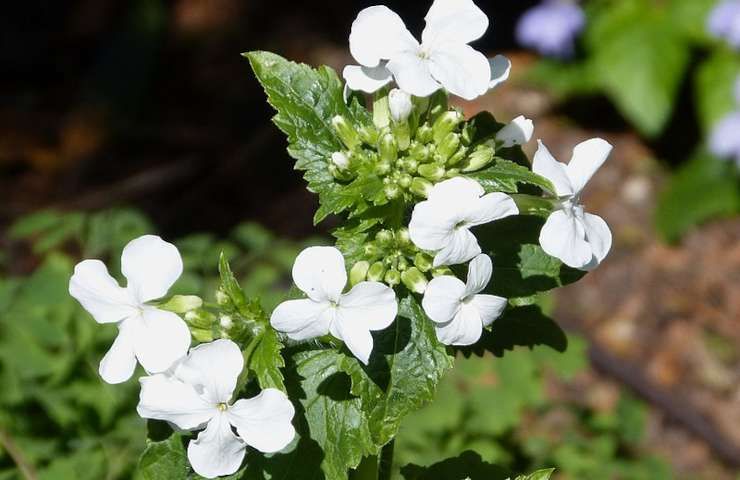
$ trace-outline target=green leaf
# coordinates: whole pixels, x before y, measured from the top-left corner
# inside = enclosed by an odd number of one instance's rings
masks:
[[[549,480],[556,469],[552,468],[550,469],[545,469],[539,470],[531,474],[527,475],[521,475],[516,477],[516,480]]]
[[[700,152],[674,174],[660,195],[655,215],[656,228],[665,241],[675,242],[691,228],[713,218],[732,216],[740,212],[740,180],[732,162],[720,160],[706,153]]]
[[[274,329],[268,327],[257,339],[258,342],[251,355],[249,361],[249,368],[254,371],[261,389],[271,388],[275,388],[285,391],[284,378],[280,369],[284,367],[285,363],[281,353],[283,346],[277,333]]]
[[[695,79],[695,91],[698,114],[701,126],[704,132],[708,133],[722,118],[736,109],[733,90],[736,80],[740,74],[740,57],[734,52],[725,49],[721,49],[716,51],[697,68]]]
[[[539,233],[546,219],[534,216],[520,215],[502,219],[477,228],[475,232],[481,244],[492,258],[494,267],[494,276],[486,292],[510,299],[529,296],[575,282],[584,276],[585,272],[568,267],[559,260],[546,254],[539,245]]]
[[[510,478],[509,472],[501,467],[487,463],[482,459],[478,453],[471,451],[465,451],[457,457],[445,460],[427,467],[424,467],[412,464],[404,466],[401,470],[401,474],[405,480],[463,480],[467,478],[471,480],[506,480]]]
[[[496,156],[493,164],[483,170],[467,174],[467,176],[476,180],[482,185],[486,192],[495,192],[516,193],[520,191],[518,184],[523,183],[536,186],[547,192],[554,194],[554,188],[550,181],[539,175],[527,168],[511,161]]]
[[[250,52],[245,55],[249,60],[257,78],[265,90],[269,102],[278,112],[272,120],[289,138],[288,152],[296,161],[295,168],[306,172],[304,177],[308,182],[308,190],[318,194],[321,207],[313,220],[318,223],[331,213],[339,213],[349,208],[358,199],[353,195],[342,194],[343,187],[337,183],[328,168],[331,154],[345,149],[331,126],[331,119],[337,115],[342,115],[355,125],[370,124],[369,113],[354,100],[348,107],[343,100],[343,83],[332,69],[324,66],[316,69],[289,61],[277,55],[267,52]]]
[[[394,437],[404,416],[422,407],[433,399],[438,384],[444,374],[453,365],[453,358],[446,353],[446,348],[437,339],[433,325],[413,296],[409,295],[400,301],[399,314],[393,325],[375,336],[373,352],[369,365],[365,366],[349,356],[342,364],[342,369],[352,377],[352,393],[362,398],[362,407],[368,419],[374,442],[382,446]]]
[[[190,468],[183,442],[181,435],[174,433],[168,438],[161,441],[149,441],[145,450],[141,456],[134,477],[135,480],[159,480],[163,479],[174,480],[187,479],[190,472]]]
[[[248,309],[248,303],[245,295],[231,269],[226,256],[222,251],[219,261],[219,272],[221,280],[221,287],[230,300],[233,305],[238,312],[245,314]]]
[[[538,86],[543,86],[560,99],[576,95],[587,95],[596,93],[599,88],[599,77],[593,70],[593,64],[589,62],[563,62],[557,60],[542,58],[526,74],[526,80]]]
[[[671,115],[678,90],[689,62],[689,45],[674,27],[665,12],[658,7],[645,5],[638,1],[623,1],[617,7],[606,9],[604,14],[593,22],[589,36],[590,45],[593,51],[593,71],[597,73],[603,89],[623,114],[644,134],[652,137],[660,133]]]
[[[717,0],[670,0],[668,4],[670,20],[674,27],[678,29],[692,41],[704,43],[708,43],[711,37],[707,28],[707,19],[712,8],[717,5]]]

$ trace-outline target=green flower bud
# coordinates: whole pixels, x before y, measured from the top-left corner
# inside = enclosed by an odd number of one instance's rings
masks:
[[[478,145],[469,156],[467,164],[462,170],[464,172],[471,172],[479,170],[490,164],[493,160],[495,152],[493,148],[488,145]]]
[[[418,167],[417,171],[421,175],[427,179],[433,181],[437,181],[444,177],[445,173],[445,169],[441,166],[436,164],[423,164]]]
[[[423,198],[427,198],[433,186],[431,182],[423,178],[419,177],[414,177],[409,188],[412,193],[418,196]]]
[[[409,261],[404,257],[402,256],[398,258],[397,267],[397,269],[401,272],[405,271],[409,266]]]
[[[460,171],[458,168],[451,168],[446,171],[445,177],[448,178],[453,178],[459,175]]]
[[[426,277],[420,270],[415,267],[412,267],[401,273],[401,278],[405,286],[411,291],[419,294],[423,294],[428,284],[428,281]]]
[[[367,125],[363,125],[358,128],[358,133],[362,141],[366,144],[370,145],[374,145],[377,143],[379,135],[377,129],[372,126]]]
[[[450,276],[454,276],[453,272],[449,267],[445,266],[444,266],[433,268],[431,273],[433,277],[446,276],[446,275]]]
[[[175,295],[166,302],[157,307],[161,309],[179,314],[184,314],[187,312],[198,309],[203,305],[203,301],[200,297],[192,295]]]
[[[392,270],[387,271],[384,277],[384,282],[391,286],[397,286],[401,281],[401,273],[394,269],[390,269]]]
[[[212,331],[209,329],[191,328],[190,330],[193,338],[197,341],[201,343],[205,343],[213,341],[214,337]]]
[[[453,166],[457,165],[466,158],[468,151],[467,147],[461,145],[459,149],[447,160],[447,166]]]
[[[379,247],[374,243],[372,242],[367,242],[363,247],[364,256],[368,258],[373,258],[379,256],[381,252]]]
[[[424,123],[417,129],[415,137],[418,142],[423,145],[428,143],[432,141],[434,134],[432,127],[428,124]]]
[[[409,157],[407,157],[402,165],[402,168],[407,172],[411,174],[416,173],[418,168],[419,163],[414,159]]]
[[[231,316],[227,315],[221,315],[219,318],[219,324],[222,329],[226,331],[230,330],[232,328],[233,324],[233,320]]]
[[[415,255],[414,261],[414,265],[422,272],[427,272],[432,269],[433,263],[433,259],[428,255],[424,253],[420,252]]]
[[[374,169],[376,174],[380,175],[381,176],[386,175],[391,171],[392,167],[391,163],[388,161],[383,160],[385,161],[381,161],[376,164]]]
[[[382,161],[386,161],[391,163],[395,162],[398,157],[398,145],[394,136],[390,133],[386,133],[380,137],[378,145],[378,150]]]
[[[420,163],[424,163],[428,161],[431,157],[430,153],[430,149],[425,145],[420,143],[416,143],[412,145],[409,151],[409,159],[413,159]]]
[[[404,173],[405,174],[401,174],[398,180],[398,185],[404,189],[408,189],[412,183],[412,179],[411,175]]]
[[[342,181],[347,181],[353,178],[350,172],[342,169],[333,163],[329,163],[328,168],[329,171],[335,179]]]
[[[460,135],[455,133],[448,133],[438,145],[437,150],[441,163],[446,162],[452,155],[456,153],[460,145]]]
[[[231,303],[231,299],[230,298],[224,291],[219,288],[216,292],[215,297],[218,304],[218,305],[223,306],[229,305]]]
[[[392,200],[398,198],[402,193],[401,189],[398,184],[393,183],[384,186],[383,192],[388,200]]]
[[[361,141],[357,132],[349,122],[347,119],[340,115],[334,116],[331,121],[332,125],[340,139],[349,150],[353,150],[361,144]]]
[[[392,129],[394,135],[399,149],[401,151],[406,151],[410,147],[411,137],[410,128],[409,123],[405,121],[402,123],[393,124]]]
[[[370,266],[369,262],[365,261],[358,261],[352,268],[349,275],[350,285],[353,286],[365,280]]]
[[[408,247],[413,245],[411,241],[409,232],[407,228],[402,228],[396,231],[396,240],[397,244],[401,247]]]
[[[367,280],[372,281],[381,281],[384,277],[386,268],[383,262],[379,261],[372,264],[369,269],[367,273]]]
[[[383,229],[385,230],[381,230],[376,234],[375,239],[378,244],[385,247],[392,245],[394,238],[393,232],[389,230]]]
[[[473,142],[476,132],[476,128],[473,123],[467,122],[464,126],[461,133],[461,141],[464,145],[469,146]]]
[[[210,329],[216,319],[215,315],[207,311],[200,309],[196,310],[192,310],[185,313],[184,318],[187,323],[191,326],[197,328]]]
[[[433,139],[436,144],[441,144],[444,138],[458,126],[464,119],[463,115],[455,110],[451,110],[441,114],[434,123],[433,127]]]

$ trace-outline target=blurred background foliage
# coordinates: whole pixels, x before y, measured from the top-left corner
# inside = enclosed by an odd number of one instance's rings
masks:
[[[96,365],[116,331],[98,327],[66,293],[71,269],[80,258],[101,258],[117,273],[121,247],[141,233],[158,233],[178,244],[187,268],[173,293],[197,293],[212,298],[219,250],[226,252],[244,288],[270,308],[284,298],[295,253],[337,224],[332,218],[315,228],[310,221],[317,202],[291,167],[282,137],[269,122],[272,113],[240,52],[258,49],[271,50],[291,59],[341,68],[350,61],[346,35],[357,12],[375,1],[115,0],[7,2],[0,20],[0,298],[0,478],[16,479],[34,470],[40,479],[129,479],[144,443],[144,425],[134,412],[138,389],[135,381],[114,388],[99,381]],[[738,109],[731,87],[740,70],[740,54],[734,45],[708,31],[708,16],[723,0],[583,0],[584,20],[569,57],[543,58],[517,44],[517,24],[540,0],[476,1],[493,20],[490,32],[475,45],[482,51],[510,55],[515,66],[509,83],[478,102],[459,104],[469,115],[488,108],[503,120],[524,113],[535,120],[536,132],[562,159],[578,141],[601,135],[616,145],[615,153],[590,188],[588,203],[612,225],[616,244],[601,269],[548,302],[555,318],[570,331],[569,349],[564,355],[539,347],[461,361],[441,386],[438,402],[410,417],[397,442],[397,465],[428,465],[459,454],[459,461],[497,464],[520,472],[555,465],[558,479],[735,479],[740,465],[740,354],[740,249],[740,192],[736,165],[712,153],[709,140],[717,122]],[[421,31],[428,2],[388,1],[415,33]],[[588,366],[595,347],[606,349],[615,358]],[[642,374],[652,382],[644,389],[624,372]],[[633,396],[621,381],[652,401],[651,406]],[[678,408],[664,398],[686,400]]]

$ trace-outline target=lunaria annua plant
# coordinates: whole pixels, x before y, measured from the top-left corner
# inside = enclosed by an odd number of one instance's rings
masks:
[[[486,111],[468,119],[448,104],[448,94],[473,100],[507,79],[512,64],[502,55],[489,59],[469,45],[488,29],[489,18],[470,0],[436,0],[429,10],[420,43],[406,29],[400,17],[383,5],[360,11],[349,34],[350,50],[357,63],[344,69],[345,84],[333,70],[297,64],[265,51],[245,54],[277,113],[273,122],[288,136],[288,151],[321,203],[314,222],[336,215],[335,244],[309,247],[296,258],[292,273],[296,293],[270,313],[263,310],[257,299],[246,299],[223,255],[220,262],[221,284],[212,303],[193,296],[164,297],[183,269],[178,249],[154,235],[133,239],[123,252],[120,269],[128,284],[120,286],[99,260],[86,260],[77,265],[69,290],[98,323],[117,324],[120,333],[99,365],[102,379],[111,384],[128,380],[139,363],[144,369],[138,413],[144,418],[169,422],[169,426],[151,423],[152,436],[137,468],[141,478],[192,479],[192,472],[204,477],[299,479],[389,478],[393,441],[404,416],[433,400],[437,384],[461,351],[467,355],[544,343],[564,350],[565,336],[551,324],[520,328],[523,312],[536,312],[539,293],[576,281],[602,261],[611,247],[611,234],[603,219],[585,212],[580,193],[610,153],[610,144],[597,138],[578,144],[568,165],[555,160],[541,143],[532,165],[519,147],[532,138],[533,122],[521,116],[504,125]],[[541,471],[536,478],[549,478],[549,471]],[[457,480],[471,474],[460,470]]]

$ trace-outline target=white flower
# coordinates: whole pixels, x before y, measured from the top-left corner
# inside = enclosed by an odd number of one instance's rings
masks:
[[[489,89],[493,89],[508,79],[509,77],[512,65],[510,60],[506,57],[502,55],[497,55],[490,59],[489,59],[491,79],[489,85]]]
[[[102,378],[109,383],[121,383],[130,378],[138,360],[147,372],[162,372],[186,354],[191,340],[190,332],[184,321],[174,313],[149,306],[147,302],[163,297],[182,273],[183,263],[176,247],[157,236],[146,235],[131,241],[124,249],[121,258],[121,269],[128,282],[126,287],[120,287],[116,280],[110,276],[104,264],[98,260],[85,260],[77,264],[69,284],[69,292],[94,318],[98,323],[118,323],[119,333],[111,348],[100,362],[99,371]]]
[[[428,200],[418,203],[414,208],[409,226],[410,238],[416,246],[422,249],[437,252],[433,263],[434,267],[464,263],[482,252],[475,237],[469,229],[474,226],[480,225],[518,213],[518,209],[512,198],[505,194],[497,192],[487,194],[477,181],[463,177],[456,177],[437,184],[431,189]]]
[[[345,153],[341,152],[334,152],[331,156],[332,163],[341,169],[347,169],[349,165],[349,158]]]
[[[238,346],[231,340],[221,339],[194,347],[185,359],[179,362],[170,374],[159,374],[140,378],[141,392],[137,411],[142,418],[164,420],[172,423],[184,430],[205,429],[198,434],[197,439],[190,441],[187,452],[190,463],[196,473],[207,478],[231,474],[237,471],[244,459],[247,444],[262,452],[271,453],[282,450],[294,439],[295,431],[291,422],[294,415],[294,407],[283,392],[269,387],[253,398],[238,400],[231,404],[238,377],[243,368],[243,356]],[[233,426],[238,436],[232,431]]]
[[[568,165],[558,162],[541,142],[533,160],[533,171],[551,181],[559,198],[559,206],[548,218],[540,233],[539,240],[544,251],[550,255],[558,258],[570,267],[585,270],[592,270],[605,258],[611,248],[612,236],[608,226],[602,218],[585,212],[580,200],[580,196],[587,182],[606,160],[612,149],[609,143],[599,138],[594,138],[579,144],[574,148],[572,158]]]
[[[392,89],[388,96],[390,115],[395,123],[406,121],[411,113],[413,108],[412,100],[410,95],[402,90],[398,89]]]
[[[533,134],[534,128],[533,121],[520,115],[514,119],[500,130],[496,135],[496,140],[502,143],[503,147],[507,148],[517,145],[522,145],[529,142]]]
[[[308,298],[283,302],[273,311],[270,322],[276,330],[286,333],[289,338],[299,341],[322,336],[329,333],[344,342],[351,352],[364,363],[368,363],[373,346],[373,339],[370,332],[384,329],[392,323],[396,316],[398,307],[395,295],[392,289],[382,283],[365,281],[358,283],[347,294],[341,294],[347,282],[347,276],[344,259],[340,251],[333,247],[309,247],[301,252],[296,259],[292,271],[293,280],[297,287],[306,294]]]
[[[427,97],[442,87],[454,95],[470,100],[487,92],[491,83],[491,66],[486,56],[467,45],[485,34],[489,24],[487,16],[470,0],[435,0],[425,18],[426,24],[420,44],[407,29],[402,19],[394,12],[384,6],[372,6],[360,12],[353,24],[349,40],[351,54],[361,66],[347,66],[342,74],[351,89],[373,93],[394,79],[402,90],[418,97]]]
[[[479,294],[487,287],[492,275],[492,261],[486,254],[480,254],[470,262],[466,284],[454,276],[442,276],[432,279],[428,285],[422,301],[424,311],[434,323],[438,339],[443,343],[449,345],[471,345],[478,341],[482,333],[483,328],[489,325],[500,316],[507,304],[507,299],[493,295]]]

